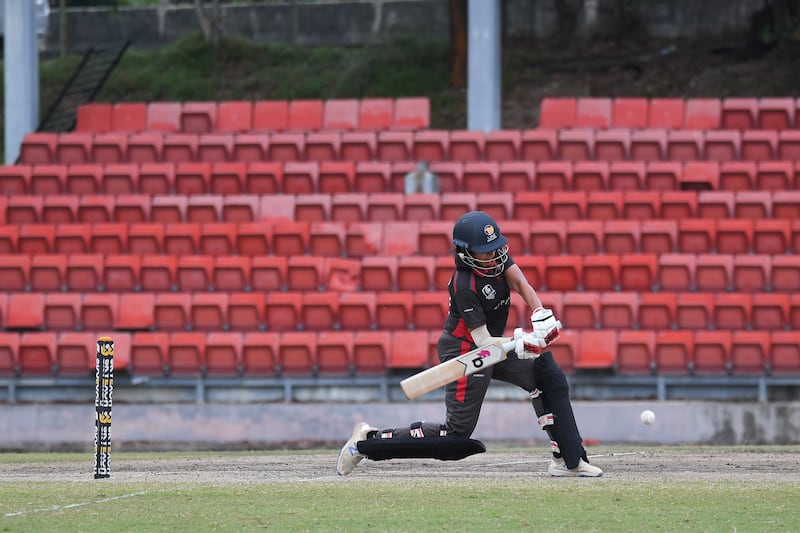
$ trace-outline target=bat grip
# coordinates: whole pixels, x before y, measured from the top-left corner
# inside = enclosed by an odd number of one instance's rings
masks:
[[[505,352],[509,352],[515,350],[516,345],[516,341],[517,340],[513,339],[509,341],[502,344],[503,351]]]

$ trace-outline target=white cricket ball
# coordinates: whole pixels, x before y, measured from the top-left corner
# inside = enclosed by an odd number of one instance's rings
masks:
[[[655,415],[653,411],[649,410],[646,410],[641,412],[640,418],[643,424],[650,425],[655,422]]]

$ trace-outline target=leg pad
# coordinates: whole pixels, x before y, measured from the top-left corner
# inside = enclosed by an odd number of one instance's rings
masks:
[[[452,436],[444,437],[419,438],[399,437],[385,439],[379,438],[373,438],[357,442],[357,447],[360,453],[370,459],[375,461],[400,458],[429,458],[441,460],[459,460],[474,454],[486,452],[484,444],[478,440]]]

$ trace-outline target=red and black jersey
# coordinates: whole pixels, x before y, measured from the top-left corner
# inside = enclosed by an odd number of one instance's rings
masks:
[[[489,333],[493,336],[502,336],[505,330],[510,308],[511,289],[504,275],[493,277],[484,277],[477,274],[470,268],[456,268],[448,284],[449,298],[449,313],[443,329],[455,337],[472,341],[470,330],[485,324]],[[505,268],[507,269],[515,263],[510,256],[506,259]]]

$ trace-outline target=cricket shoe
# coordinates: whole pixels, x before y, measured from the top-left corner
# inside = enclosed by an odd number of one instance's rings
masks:
[[[341,476],[348,475],[365,456],[358,451],[357,444],[358,441],[366,440],[368,433],[378,430],[365,422],[361,422],[356,425],[350,438],[343,446],[338,456],[336,468],[337,474]]]
[[[554,459],[551,459],[551,462],[548,468],[548,472],[551,476],[560,477],[599,477],[603,475],[603,471],[599,468],[590,464],[582,459],[579,460],[579,464],[575,468],[569,469],[564,462],[558,462]]]

